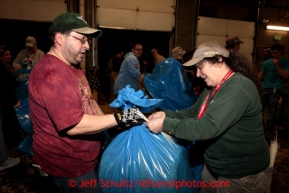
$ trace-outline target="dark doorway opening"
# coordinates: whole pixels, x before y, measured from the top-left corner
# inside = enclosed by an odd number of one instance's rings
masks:
[[[30,21],[18,20],[0,19],[0,24],[3,28],[0,32],[0,41],[5,43],[8,46],[12,53],[12,62],[16,57],[18,53],[18,52],[25,48],[25,41],[27,36],[32,36],[36,39],[38,48],[44,52],[48,52],[51,44],[49,38],[49,28],[51,24],[51,22],[40,22]]]

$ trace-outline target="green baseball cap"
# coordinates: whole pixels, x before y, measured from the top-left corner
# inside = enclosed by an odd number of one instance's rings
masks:
[[[96,38],[101,36],[102,33],[101,30],[89,27],[87,22],[85,20],[80,14],[76,13],[71,13],[67,12],[57,16],[53,21],[51,27],[50,25],[49,32],[51,33],[71,30],[81,34],[88,35]]]

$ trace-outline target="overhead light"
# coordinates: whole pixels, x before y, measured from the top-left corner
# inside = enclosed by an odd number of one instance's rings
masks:
[[[267,29],[276,30],[289,31],[289,27],[278,26],[268,25],[266,27]]]

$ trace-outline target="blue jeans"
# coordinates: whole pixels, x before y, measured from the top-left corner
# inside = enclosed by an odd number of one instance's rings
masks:
[[[48,180],[52,183],[52,185],[56,192],[63,193],[99,193],[101,192],[98,185],[98,181],[97,174],[95,170],[93,170],[93,171],[89,173],[79,177],[71,178],[60,177],[48,176]]]
[[[283,83],[282,91],[281,94],[282,102],[279,108],[277,115],[278,115],[277,118],[279,121],[280,125],[286,128],[289,128],[289,84],[285,83]]]
[[[3,165],[7,159],[8,157],[8,153],[4,140],[2,129],[2,109],[0,106],[0,165]]]
[[[263,88],[261,96],[262,110],[264,111],[265,108],[268,103],[268,117],[266,122],[264,119],[264,130],[266,131],[270,131],[272,132],[274,127],[275,121],[276,112],[277,108],[278,102],[281,96],[281,90],[276,90],[274,94],[273,89],[274,88],[266,89],[268,88]]]

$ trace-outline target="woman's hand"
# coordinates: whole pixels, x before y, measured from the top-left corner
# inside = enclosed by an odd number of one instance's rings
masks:
[[[152,132],[156,134],[161,132],[163,129],[163,122],[166,116],[164,112],[160,111],[152,114],[148,117],[149,121],[146,125],[149,129]]]

